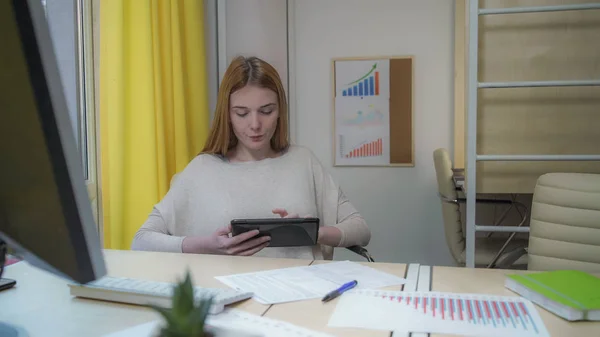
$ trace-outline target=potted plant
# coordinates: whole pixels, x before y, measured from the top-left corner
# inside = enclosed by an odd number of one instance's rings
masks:
[[[171,308],[164,308],[156,306],[150,306],[160,313],[164,320],[163,324],[157,332],[156,337],[236,337],[258,336],[244,332],[221,328],[207,325],[206,322],[212,302],[212,298],[201,299],[196,303],[194,297],[194,293],[192,279],[188,270],[183,280],[178,282],[174,289],[172,299],[172,304]]]

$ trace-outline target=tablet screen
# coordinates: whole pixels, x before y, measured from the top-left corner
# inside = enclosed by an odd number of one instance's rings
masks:
[[[319,224],[319,218],[268,218],[266,219],[236,219],[231,221],[233,235],[235,236],[241,233],[256,229],[259,230],[259,236],[263,236],[267,235],[271,237],[269,247],[311,246],[317,244]]]

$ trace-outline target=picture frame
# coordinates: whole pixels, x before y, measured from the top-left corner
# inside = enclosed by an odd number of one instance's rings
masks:
[[[402,56],[339,57],[331,59],[332,79],[333,145],[334,166],[357,166],[376,167],[380,166],[415,167],[414,144],[414,56]]]

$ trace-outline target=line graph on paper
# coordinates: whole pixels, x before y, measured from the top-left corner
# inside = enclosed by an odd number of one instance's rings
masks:
[[[520,297],[436,292],[411,292],[364,290],[355,290],[341,298],[329,322],[329,326],[367,328],[383,328],[399,331],[497,337],[550,337],[547,330],[533,303]]]

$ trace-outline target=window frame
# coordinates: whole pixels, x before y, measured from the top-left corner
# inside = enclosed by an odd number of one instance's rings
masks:
[[[97,126],[96,76],[95,71],[96,60],[94,46],[95,39],[94,32],[95,18],[93,14],[93,7],[97,5],[97,1],[87,0],[74,0],[75,46],[76,58],[76,86],[78,118],[77,135],[80,146],[80,152],[86,185],[98,231],[101,233],[102,228],[101,219],[101,206],[99,188]]]

